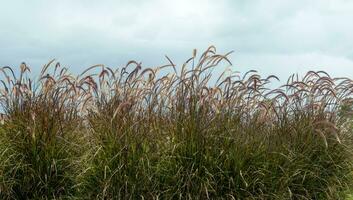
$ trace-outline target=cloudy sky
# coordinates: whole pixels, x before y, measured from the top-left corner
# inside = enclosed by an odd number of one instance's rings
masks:
[[[111,67],[120,66],[133,58],[146,66],[166,64],[165,54],[179,64],[190,57],[193,49],[203,50],[210,45],[215,45],[220,53],[225,53],[231,50],[235,51],[231,57],[234,71],[245,72],[254,68],[264,75],[275,74],[284,79],[292,73],[302,73],[309,70],[324,70],[335,76],[349,76],[353,78],[353,0],[298,0],[294,1],[278,0],[172,0],[107,0],[103,1],[77,0],[46,1],[36,0],[10,0],[0,0],[0,65],[18,66],[23,60],[37,72],[47,62],[54,58],[77,72],[89,66],[100,63]]]

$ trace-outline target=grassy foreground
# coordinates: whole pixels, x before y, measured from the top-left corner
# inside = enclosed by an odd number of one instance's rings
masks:
[[[273,90],[268,86],[278,78],[273,76],[264,78],[252,70],[242,77],[231,71],[226,71],[216,78],[217,66],[232,65],[226,55],[217,54],[215,47],[210,47],[198,57],[196,53],[181,66],[177,66],[167,57],[169,64],[155,68],[143,68],[136,61],[130,61],[125,67],[114,69],[101,65],[92,66],[75,77],[57,63],[51,62],[44,66],[38,79],[33,81],[30,76],[30,70],[23,62],[18,73],[9,67],[2,67],[0,106],[4,114],[0,130],[0,199],[345,199],[352,188],[353,152],[352,94],[353,80],[346,78],[332,78],[324,72],[309,72],[302,78],[292,75],[285,85]]]

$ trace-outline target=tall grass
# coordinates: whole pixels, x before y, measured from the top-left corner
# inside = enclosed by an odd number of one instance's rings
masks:
[[[25,64],[22,64],[19,77],[17,77],[11,68],[5,67],[1,69],[6,79],[3,81],[2,102],[1,100],[2,110],[6,113],[6,118],[0,128],[1,139],[0,140],[0,151],[2,155],[0,173],[2,176],[2,182],[0,182],[0,195],[1,199],[51,199],[71,195],[75,184],[74,180],[75,170],[74,161],[78,159],[78,155],[79,144],[74,142],[80,141],[78,129],[81,123],[77,108],[76,96],[73,89],[68,83],[70,81],[69,76],[63,73],[51,76],[45,74],[45,68],[38,81],[33,82],[26,76],[29,69]],[[54,68],[58,69],[59,65]]]
[[[302,78],[292,75],[286,84],[276,89],[268,87],[278,77],[272,76],[264,78],[252,70],[242,77],[230,71],[226,71],[216,78],[214,74],[219,66],[231,65],[227,55],[218,54],[212,45],[198,57],[196,52],[179,68],[167,57],[169,64],[155,68],[143,68],[139,62],[131,61],[124,67],[115,70],[102,65],[92,66],[76,77],[70,76],[65,68],[60,71],[58,66],[45,65],[35,90],[29,79],[21,80],[27,68],[23,66],[20,78],[14,76],[12,81],[4,82],[3,107],[7,117],[1,127],[0,166],[0,191],[4,198],[66,198],[89,199],[320,199],[342,199],[352,186],[352,142],[351,103],[353,80],[346,78],[332,78],[324,72],[309,72]],[[10,69],[5,67],[2,71],[7,75]]]

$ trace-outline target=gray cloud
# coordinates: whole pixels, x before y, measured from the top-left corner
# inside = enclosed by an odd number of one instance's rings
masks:
[[[308,70],[325,70],[336,76],[353,76],[353,42],[351,35],[353,28],[349,22],[353,20],[353,2],[345,0],[322,0],[306,1],[268,0],[240,1],[222,0],[218,1],[204,0],[182,0],[176,1],[158,0],[144,1],[140,0],[130,1],[117,1],[109,0],[103,2],[78,0],[49,1],[33,0],[35,1],[14,0],[2,4],[0,15],[0,65],[7,65],[16,66],[24,60],[34,68],[38,69],[52,58],[56,58],[63,64],[71,67],[74,71],[78,71],[87,66],[99,63],[115,66],[122,65],[132,58],[141,61],[147,65],[158,65],[166,63],[163,55],[167,54],[179,64],[189,57],[193,48],[203,49],[212,44],[218,47],[221,52],[236,50],[232,57],[235,70],[243,72],[253,69],[257,69],[264,74],[276,74],[284,78],[292,73],[302,73]]]

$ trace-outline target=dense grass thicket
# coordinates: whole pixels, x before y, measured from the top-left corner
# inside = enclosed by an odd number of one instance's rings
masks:
[[[332,78],[324,72],[309,71],[303,78],[292,75],[284,86],[272,89],[269,85],[278,78],[273,76],[263,78],[253,70],[243,75],[227,70],[215,78],[214,72],[219,72],[218,67],[232,65],[226,55],[217,54],[212,46],[198,57],[196,53],[181,66],[177,66],[167,57],[168,65],[154,68],[145,68],[135,61],[131,61],[124,67],[114,69],[101,65],[92,66],[77,76],[71,74],[57,63],[51,62],[44,66],[38,79],[32,81],[29,68],[23,63],[19,72],[9,67],[2,67],[0,110],[4,113],[0,130],[0,199],[344,199],[352,186],[353,154],[352,100],[353,80],[346,78]]]

